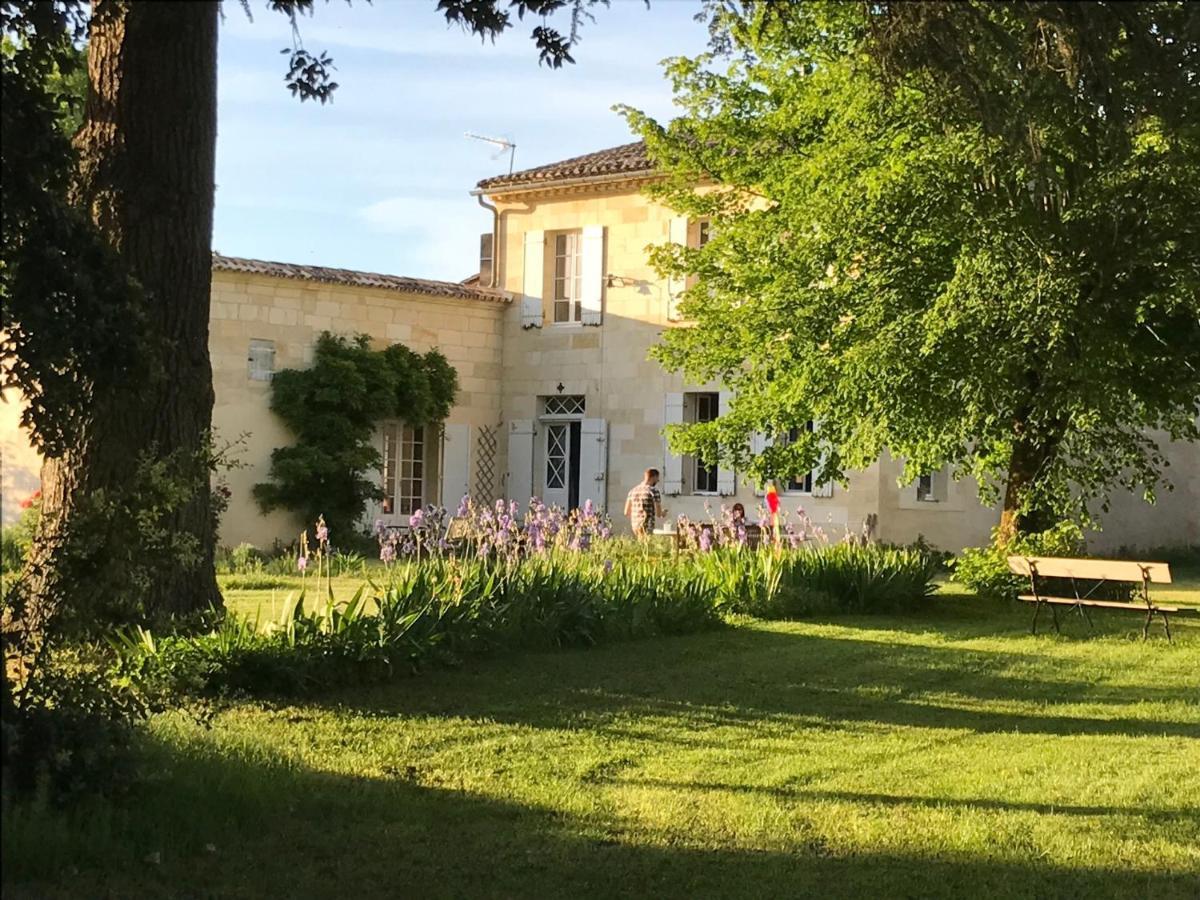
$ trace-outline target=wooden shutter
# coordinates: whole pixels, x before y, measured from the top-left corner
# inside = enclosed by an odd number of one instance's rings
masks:
[[[733,496],[736,491],[736,475],[735,470],[718,467],[717,474],[717,491],[720,496]],[[718,417],[725,417],[734,393],[728,391],[720,391],[718,397]]]
[[[543,290],[545,274],[544,261],[545,237],[544,231],[526,231],[524,238],[522,320],[522,328],[543,327]]]
[[[671,321],[679,321],[681,317],[678,311],[678,303],[681,295],[686,287],[686,276],[673,275],[669,277],[667,289],[668,297],[667,318]],[[670,219],[669,230],[669,238],[671,243],[687,247],[688,237],[688,220],[686,216],[677,216]]]
[[[579,500],[581,507],[589,498],[598,510],[605,510],[607,500],[606,480],[607,468],[607,422],[603,419],[584,418],[581,423],[579,469]]]
[[[761,455],[765,449],[773,443],[773,438],[765,433],[759,432],[754,432],[751,437],[751,453],[755,456]],[[758,496],[765,496],[765,485],[760,484],[755,486],[754,493]]]
[[[604,286],[604,244],[605,228],[600,225],[588,225],[582,229],[581,266],[581,290],[580,303],[582,324],[586,326],[597,326],[601,324]]]
[[[440,503],[452,512],[457,509],[462,498],[470,493],[469,475],[470,471],[471,429],[468,424],[446,424],[443,431],[441,485]]]
[[[480,235],[479,287],[489,287],[492,283],[492,276],[494,264],[494,235],[490,232],[486,232]]]
[[[533,495],[533,465],[535,428],[532,420],[512,420],[509,425],[508,442],[508,463],[506,489],[507,499],[516,500],[523,510]]]
[[[682,493],[683,481],[683,458],[672,453],[667,445],[664,436],[664,464],[662,482],[662,494],[667,495],[678,495]],[[665,395],[664,410],[664,425],[683,424],[683,393],[669,393]]]
[[[818,498],[827,498],[833,496],[833,484],[832,480],[819,484],[817,482],[817,473],[823,469],[827,458],[827,454],[822,454],[816,467],[813,472],[813,485],[811,495]],[[813,429],[815,432],[820,430],[820,420],[816,419],[813,423]]]
[[[273,340],[259,339],[251,339],[249,343],[248,358],[248,376],[250,380],[261,381],[271,381],[273,377],[275,364],[275,344]]]
[[[374,439],[375,444],[380,453],[381,463],[380,467],[367,470],[363,473],[363,477],[374,486],[382,490],[384,486],[384,467],[389,465],[387,458],[388,443],[385,437],[385,429],[396,427],[393,423],[377,424]],[[384,517],[382,505],[382,500],[372,499],[368,500],[364,508],[364,524],[367,530],[373,529],[375,521]]]

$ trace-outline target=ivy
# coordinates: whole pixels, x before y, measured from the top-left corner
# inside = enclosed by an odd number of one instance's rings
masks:
[[[367,335],[345,337],[323,332],[316,342],[313,365],[308,368],[278,371],[272,382],[271,408],[297,437],[294,445],[273,450],[269,481],[255,485],[254,495],[264,513],[277,508],[289,509],[309,522],[323,514],[334,534],[348,535],[363,516],[367,501],[383,497],[379,487],[368,476],[383,465],[374,437],[377,422],[396,418],[412,425],[433,425],[447,418],[458,388],[456,371],[437,349],[421,355],[398,343],[381,350],[372,350]]]

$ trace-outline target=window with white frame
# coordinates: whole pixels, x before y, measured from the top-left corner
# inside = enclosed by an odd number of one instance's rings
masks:
[[[581,254],[582,248],[581,231],[559,232],[554,238],[553,281],[552,289],[553,305],[553,321],[558,324],[581,322],[582,316],[581,298],[582,294],[582,263]]]
[[[810,494],[813,492],[814,472],[810,470],[801,474],[792,475],[784,483],[785,492]],[[802,432],[811,433],[814,429],[814,422],[810,420],[802,427],[796,427],[789,430],[787,434],[779,439],[779,443],[784,446],[794,443],[799,439]]]
[[[719,413],[719,394],[715,392],[695,392],[684,394],[684,421],[690,423],[703,423],[717,420]],[[687,473],[690,477],[692,494],[715,494],[719,491],[718,468],[715,464],[710,464],[698,456],[689,456],[687,460]]]
[[[273,378],[275,363],[275,344],[273,340],[257,339],[251,339],[249,343],[248,358],[248,376],[251,381],[269,381]]]
[[[548,416],[582,416],[587,408],[584,395],[553,395],[544,397],[544,414]]]
[[[382,487],[383,491],[382,510],[385,514],[410,515],[425,505],[426,431],[424,427],[397,423],[388,423],[383,426],[383,458]]]

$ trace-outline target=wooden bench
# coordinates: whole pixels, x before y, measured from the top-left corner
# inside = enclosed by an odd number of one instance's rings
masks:
[[[1007,560],[1010,572],[1029,577],[1031,593],[1020,595],[1019,600],[1036,604],[1031,631],[1036,634],[1038,617],[1043,604],[1050,609],[1056,631],[1061,631],[1056,606],[1071,606],[1094,627],[1087,611],[1089,607],[1132,611],[1146,614],[1142,638],[1147,638],[1155,614],[1162,618],[1168,642],[1171,638],[1168,614],[1189,615],[1200,613],[1200,609],[1158,605],[1150,601],[1149,583],[1167,584],[1172,582],[1168,564],[1157,562],[1041,557],[1009,556]],[[1094,599],[1092,595],[1105,583],[1140,584],[1137,600],[1129,601]],[[1054,596],[1043,593],[1040,581],[1046,577],[1070,580],[1073,597]],[[1093,583],[1080,594],[1080,581]]]

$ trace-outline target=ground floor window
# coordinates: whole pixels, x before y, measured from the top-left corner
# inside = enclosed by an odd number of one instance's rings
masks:
[[[390,422],[383,427],[383,493],[382,509],[385,514],[410,515],[425,505],[426,446],[426,429],[422,427]]]
[[[938,503],[947,501],[949,483],[948,470],[942,469],[934,472],[919,475],[916,481],[916,500],[921,503]]]
[[[803,473],[793,475],[788,478],[785,484],[786,492],[811,494],[813,490],[813,471],[808,471]],[[813,421],[809,420],[804,426],[790,429],[782,443],[789,444],[796,442],[803,431],[811,433],[814,429]]]
[[[694,392],[684,394],[684,421],[690,423],[704,423],[716,420],[719,415],[719,394],[715,392]],[[718,467],[697,456],[687,457],[686,469],[691,481],[691,492],[699,494],[714,494],[718,492]]]
[[[923,502],[935,502],[936,498],[934,494],[934,481],[932,473],[927,473],[919,476],[917,480],[917,500]]]

